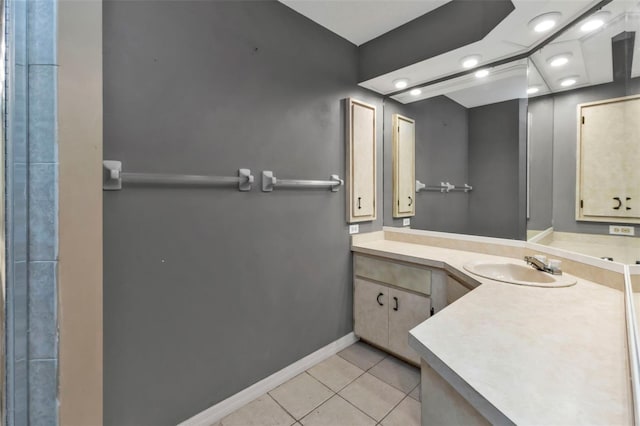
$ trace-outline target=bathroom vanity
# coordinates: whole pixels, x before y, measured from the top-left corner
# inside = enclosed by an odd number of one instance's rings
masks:
[[[624,310],[624,276],[619,265],[602,262],[560,251],[525,242],[386,227],[384,231],[354,236],[352,243],[354,258],[354,314],[356,335],[403,358],[414,362],[420,357],[422,381],[422,420],[426,424],[633,424],[633,410]],[[479,261],[523,264],[523,256],[539,253],[561,258],[567,278],[575,278],[576,284],[567,287],[545,288],[508,284],[477,276],[465,270],[464,265]],[[402,312],[405,307],[413,312]]]

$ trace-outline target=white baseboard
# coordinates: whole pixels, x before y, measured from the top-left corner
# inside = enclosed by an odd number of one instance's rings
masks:
[[[210,426],[234,411],[319,363],[349,346],[359,340],[353,332],[346,335],[264,379],[209,408],[182,422],[177,426]]]

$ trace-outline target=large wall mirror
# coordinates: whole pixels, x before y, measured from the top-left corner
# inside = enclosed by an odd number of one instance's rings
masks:
[[[606,257],[622,263],[633,264],[640,260],[640,239],[637,234],[640,212],[640,176],[638,172],[640,161],[640,45],[636,40],[640,27],[640,6],[638,2],[613,0],[588,20],[580,22],[563,32],[561,36],[531,56],[529,71],[529,172],[530,178],[528,236],[542,243],[598,257]],[[623,236],[612,235],[612,231]]]
[[[385,101],[385,226],[403,226],[403,220],[392,215],[392,116],[397,113],[415,121],[415,176],[416,180],[415,213],[410,222],[411,228],[516,239],[535,239],[541,243],[625,263],[640,261],[640,240],[638,236],[640,209],[640,98],[640,44],[635,41],[640,28],[640,4],[636,1],[614,0],[585,14],[528,57],[509,62],[501,61],[487,68],[420,86],[418,96],[409,92],[394,95]],[[628,235],[635,231],[635,237],[610,235],[610,231]],[[592,6],[598,2],[583,2],[583,6]]]

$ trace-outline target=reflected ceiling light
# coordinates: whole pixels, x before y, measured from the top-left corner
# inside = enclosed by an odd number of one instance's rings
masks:
[[[601,11],[596,13],[590,17],[582,24],[580,28],[582,32],[589,32],[593,31],[602,27],[610,14],[608,11]]]
[[[565,65],[569,62],[569,58],[573,55],[570,53],[567,53],[558,55],[552,57],[547,60],[548,64],[553,67],[559,67]]]
[[[489,74],[489,70],[487,69],[484,69],[480,70],[475,73],[475,77],[478,78],[483,78],[488,76]]]
[[[403,89],[407,87],[410,80],[402,78],[404,79],[397,79],[393,81],[394,87],[397,89]]]
[[[462,58],[461,63],[464,69],[465,68],[472,68],[476,66],[480,62],[481,56],[479,55],[472,55]]]
[[[561,16],[561,13],[557,12],[550,12],[538,16],[533,19],[529,22],[529,27],[533,29],[535,32],[540,33],[548,31],[555,27]]]
[[[534,94],[539,92],[540,88],[537,86],[532,86],[527,89],[527,94]]]
[[[413,88],[410,92],[410,95],[415,96],[417,96],[421,94],[422,92],[422,90],[418,88],[414,89]]]
[[[577,80],[577,77],[575,76],[570,76],[572,77],[567,77],[561,80],[560,81],[560,85],[563,87],[568,87],[573,85],[576,84]]]

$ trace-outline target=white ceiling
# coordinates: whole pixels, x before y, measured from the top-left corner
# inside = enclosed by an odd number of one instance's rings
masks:
[[[544,13],[551,12],[560,12],[561,16],[557,28],[563,27],[599,1],[597,0],[512,0],[516,9],[501,22],[482,40],[445,53],[361,83],[362,86],[383,94],[387,94],[396,91],[392,82],[398,78],[409,78],[412,85],[424,83],[463,71],[460,63],[462,58],[469,55],[478,54],[482,56],[482,60],[480,64],[492,62],[526,52],[549,36],[551,32],[542,34],[534,32],[528,25],[531,20]],[[422,98],[417,97],[414,101]]]
[[[447,3],[450,0],[278,0],[282,3],[358,46],[410,21]]]
[[[526,98],[528,60],[522,59],[493,68],[489,76],[481,79],[476,78],[472,73],[458,78],[446,80],[423,88],[421,96],[415,97],[406,92],[393,98],[403,103],[409,103],[414,102],[416,98],[425,99],[445,95],[466,108],[470,108],[519,98]]]
[[[396,91],[392,81],[402,78],[409,79],[411,87],[463,71],[460,61],[465,56],[477,54],[482,56],[481,65],[526,52],[553,33],[535,33],[528,24],[535,17],[548,12],[561,12],[561,18],[556,28],[564,27],[600,0],[511,0],[516,8],[482,40],[360,83],[364,87],[382,94],[388,94]],[[640,3],[636,0],[615,0],[602,9],[612,12],[604,28],[586,35],[577,29],[570,29],[530,58],[534,64],[529,71],[528,84],[541,86],[537,95],[612,81],[611,52],[611,38],[623,31],[640,31]],[[360,45],[439,7],[448,2],[444,0],[278,0],[286,5],[355,44]],[[525,66],[520,62],[493,68],[489,77],[480,80],[471,75],[424,87],[420,96],[411,96],[405,92],[392,97],[403,103],[409,103],[445,94],[467,108],[526,96],[527,79],[522,77]],[[570,64],[560,68],[551,68],[547,61],[549,57],[566,52],[572,53]],[[632,77],[640,75],[640,41],[636,41]],[[558,81],[570,75],[578,76],[578,85],[563,89]]]
[[[535,96],[543,95],[552,92],[571,90],[580,87],[606,83],[613,81],[612,54],[612,38],[624,31],[631,31],[640,32],[640,4],[635,0],[616,0],[601,9],[610,12],[607,23],[599,30],[586,34],[580,30],[581,23],[563,33],[559,38],[531,56],[537,72],[530,76],[530,85],[537,85],[541,89]],[[632,78],[640,75],[640,40],[636,39],[631,74]],[[550,57],[567,53],[571,55],[569,63],[565,66],[554,68],[547,63]],[[566,88],[560,87],[560,80],[570,76],[575,76],[577,81],[576,85]]]

